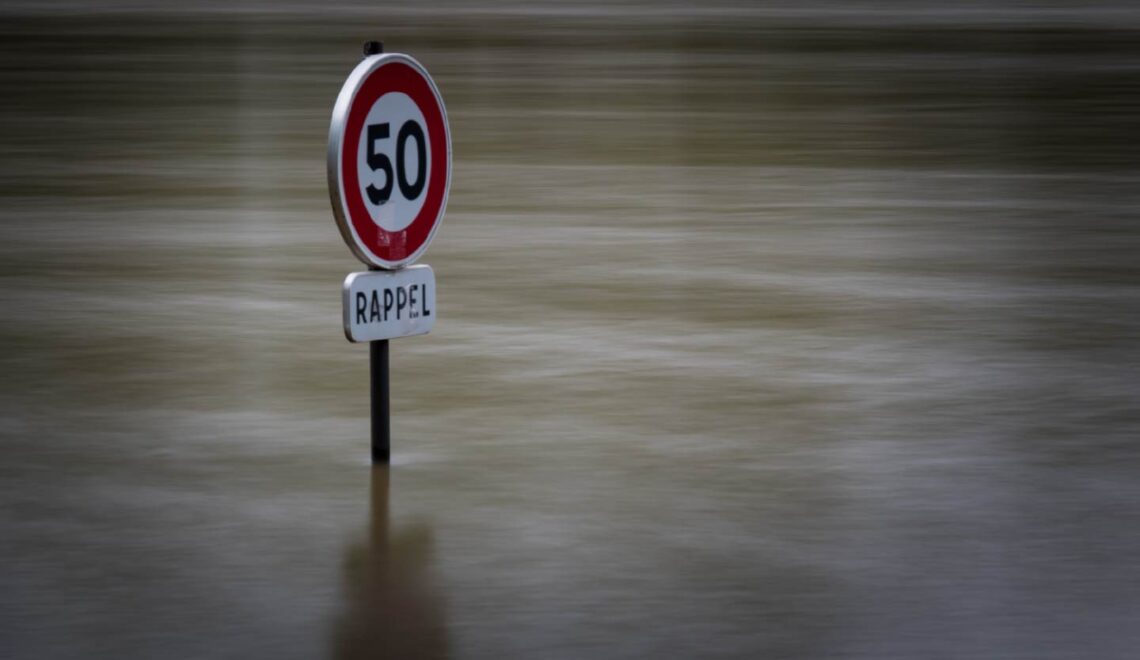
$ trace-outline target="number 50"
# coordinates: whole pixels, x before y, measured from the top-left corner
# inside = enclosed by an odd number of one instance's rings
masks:
[[[385,175],[385,183],[380,189],[369,183],[365,190],[370,201],[377,205],[386,203],[390,199],[394,179],[403,197],[409,201],[417,199],[423,190],[426,180],[426,158],[425,139],[423,130],[415,120],[408,120],[400,127],[396,140],[396,177],[393,176],[392,163],[386,154],[376,152],[376,142],[390,138],[390,127],[389,123],[367,125],[367,165],[374,172],[382,169]],[[414,182],[408,181],[405,165],[405,155],[406,145],[409,138],[414,140],[417,153],[416,166],[416,176]]]

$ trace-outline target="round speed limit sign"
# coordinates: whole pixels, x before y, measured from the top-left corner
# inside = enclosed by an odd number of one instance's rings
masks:
[[[328,181],[334,216],[342,236],[355,255],[365,263],[387,269],[399,269],[414,262],[424,252],[438,228],[446,207],[451,175],[451,144],[446,112],[437,87],[423,66],[408,55],[393,53],[366,57],[350,74],[340,92],[333,111],[328,148]]]

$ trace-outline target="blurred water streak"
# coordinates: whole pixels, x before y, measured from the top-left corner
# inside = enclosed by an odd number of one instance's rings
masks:
[[[101,14],[64,2],[39,15],[8,13],[0,24],[0,374],[0,654],[6,657],[149,656],[356,657],[379,654],[473,657],[1132,657],[1138,638],[1140,280],[1136,136],[1140,134],[1140,35],[1134,9],[1108,2],[1089,8],[980,3],[960,15],[933,7],[866,11],[821,1],[805,8],[620,4],[616,8],[453,4],[393,13],[347,3],[326,12],[295,2],[270,11],[163,12],[129,2]],[[331,105],[365,38],[418,57],[435,76],[448,107],[455,145],[454,185],[444,226],[426,257],[440,280],[439,321],[432,335],[393,343],[393,471],[367,467],[367,349],[346,344],[340,332],[339,283],[355,264],[328,213],[323,154]]]

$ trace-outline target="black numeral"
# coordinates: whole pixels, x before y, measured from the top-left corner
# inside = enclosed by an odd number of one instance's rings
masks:
[[[403,197],[408,200],[417,199],[423,191],[426,181],[426,142],[422,127],[413,120],[408,120],[401,127],[398,133],[396,143],[396,172],[394,178],[391,160],[385,154],[376,152],[376,141],[390,138],[390,123],[382,123],[367,126],[367,145],[366,150],[368,167],[374,172],[382,169],[385,175],[385,183],[381,189],[369,184],[365,190],[371,202],[377,205],[385,203],[389,200],[393,189],[393,180],[397,183]],[[409,137],[414,141],[417,155],[416,175],[414,182],[409,182],[405,165],[405,150]]]
[[[423,132],[419,124],[413,121],[407,121],[402,126],[397,137],[398,186],[405,199],[412,200],[418,198],[422,191],[425,184],[426,165],[425,150],[425,140]],[[404,166],[405,158],[404,158],[406,142],[409,137],[415,139],[417,152],[417,171],[415,183],[411,185],[407,180]]]
[[[391,163],[387,155],[374,151],[378,140],[389,138],[390,134],[389,123],[383,123],[367,126],[367,163],[372,171],[383,170],[385,177],[384,187],[378,189],[370,183],[366,188],[366,192],[371,202],[378,205],[387,202],[390,197],[393,187],[393,173]]]

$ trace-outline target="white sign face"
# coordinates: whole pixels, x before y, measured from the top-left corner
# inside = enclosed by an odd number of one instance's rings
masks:
[[[433,270],[427,265],[418,265],[399,270],[358,272],[349,274],[344,283],[343,292],[343,318],[345,335],[351,342],[363,342],[426,334],[433,328],[436,317],[436,286]]]
[[[430,143],[430,130],[422,113],[411,98],[403,92],[388,92],[375,101],[365,120],[366,134],[357,147],[357,186],[368,193],[364,196],[365,206],[373,222],[386,232],[394,233],[404,231],[419,215],[424,205],[427,173],[430,169],[430,152],[425,146]]]

